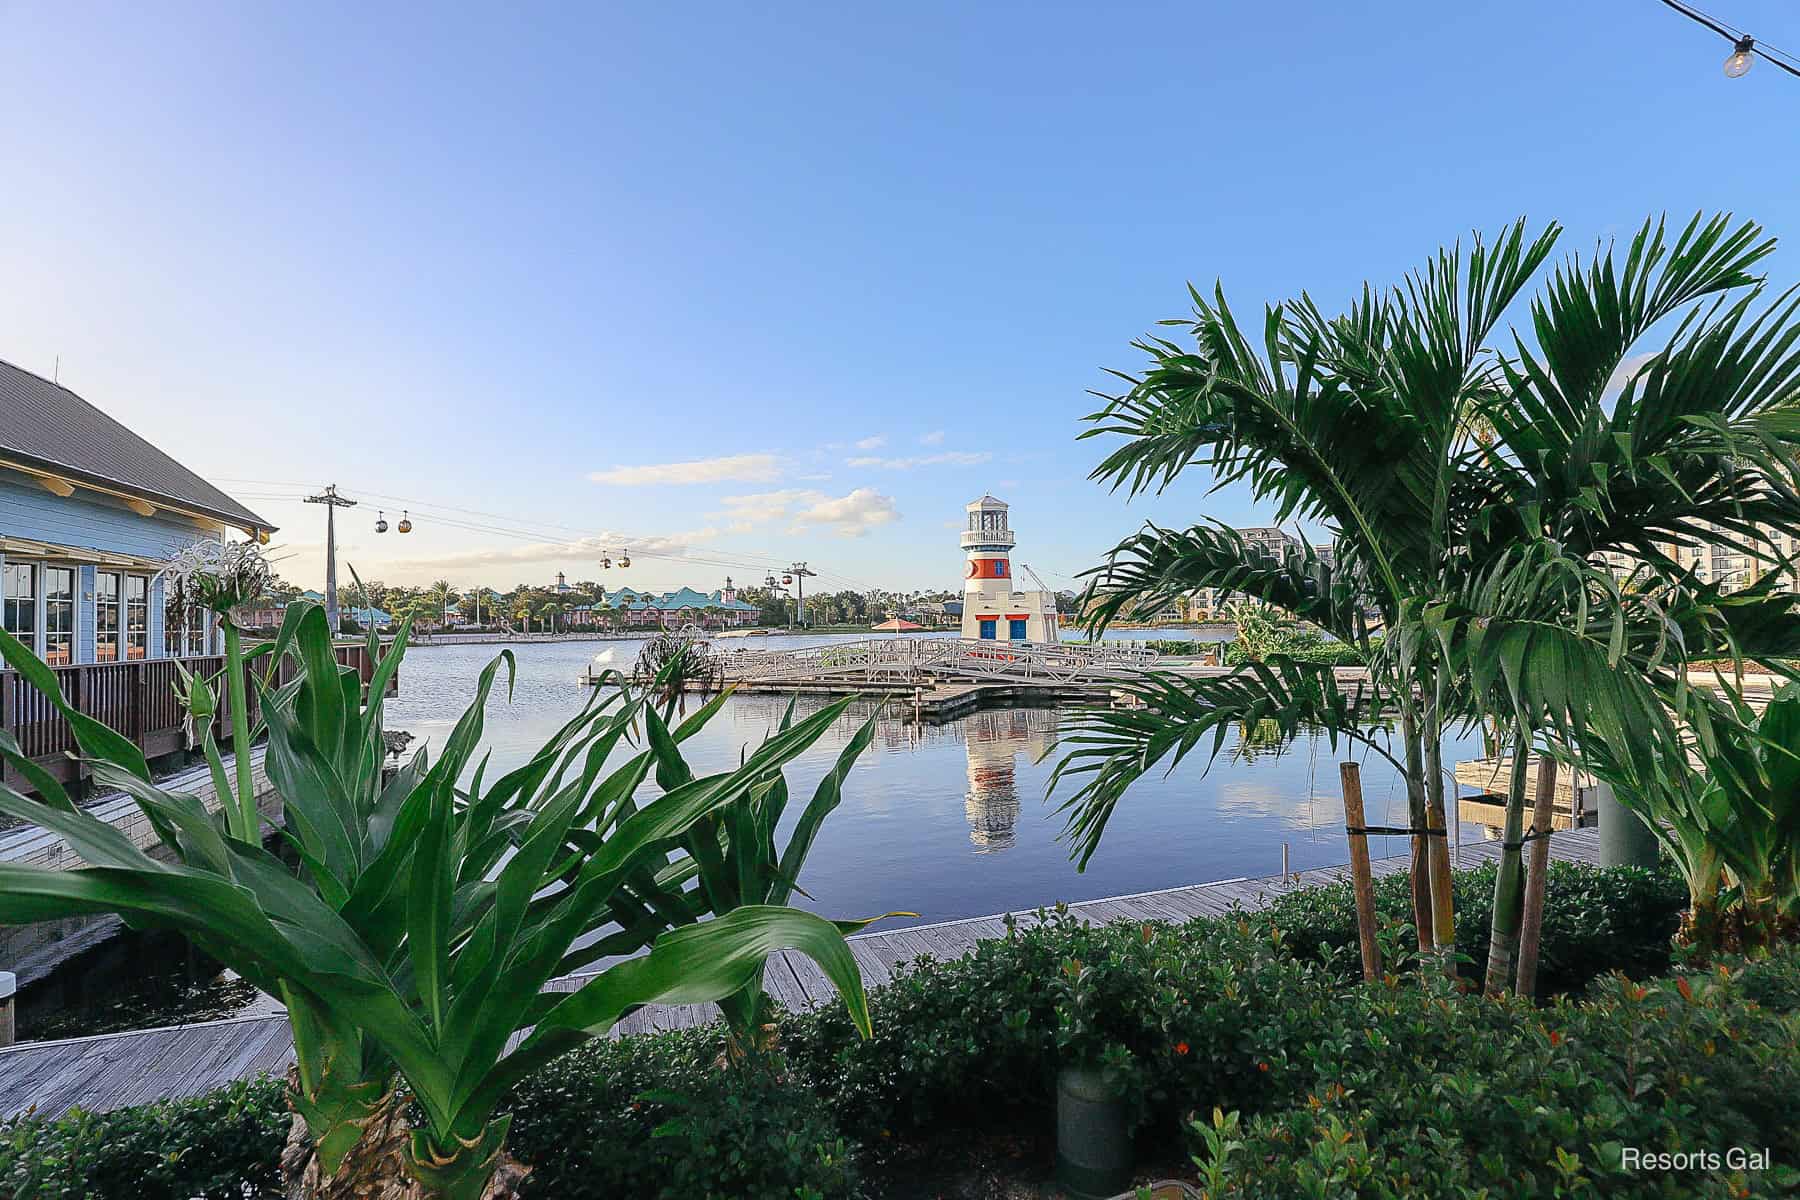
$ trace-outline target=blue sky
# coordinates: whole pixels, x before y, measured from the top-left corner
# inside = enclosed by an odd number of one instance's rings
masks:
[[[827,586],[957,587],[960,506],[988,489],[1012,502],[1021,558],[1060,587],[1141,519],[1263,518],[1248,496],[1190,477],[1162,499],[1131,506],[1084,481],[1100,450],[1073,440],[1106,367],[1133,368],[1129,340],[1185,308],[1185,283],[1221,281],[1240,311],[1303,289],[1335,306],[1367,277],[1384,283],[1470,228],[1560,219],[1569,253],[1636,226],[1650,212],[1727,208],[1800,240],[1800,177],[1793,169],[1800,83],[1765,64],[1735,83],[1720,73],[1728,45],[1652,0],[1565,3],[1153,5],[1037,4],[530,6],[511,13],[440,6],[1,4],[0,357],[61,379],[281,524],[287,576],[317,582],[323,512],[294,498],[332,479],[392,519],[410,507],[417,532],[376,538],[364,507],[346,520],[343,555],[368,577],[465,583],[595,577],[601,547],[640,549],[626,583],[655,588],[761,574],[754,564],[809,559]],[[1779,45],[1800,46],[1800,11],[1777,0],[1712,0],[1719,14]],[[1772,260],[1776,283],[1800,279],[1792,247]]]

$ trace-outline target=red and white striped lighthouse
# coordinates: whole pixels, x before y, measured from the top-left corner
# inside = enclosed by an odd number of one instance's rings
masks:
[[[990,495],[985,495],[966,506],[967,524],[960,541],[966,555],[962,628],[962,637],[973,639],[1048,642],[1057,641],[1055,596],[1048,592],[1014,592],[1010,553],[1016,542],[1008,523],[1008,504]]]

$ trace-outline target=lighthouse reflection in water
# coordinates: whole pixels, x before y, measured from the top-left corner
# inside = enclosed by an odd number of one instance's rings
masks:
[[[1293,869],[1343,863],[1346,855],[1336,762],[1346,753],[1317,734],[1277,752],[1240,755],[1238,731],[1230,731],[1216,763],[1196,752],[1171,773],[1163,762],[1135,783],[1111,817],[1099,850],[1082,873],[1072,863],[1059,804],[1073,788],[1067,785],[1046,803],[1057,735],[1069,732],[1071,714],[1050,708],[992,708],[936,726],[908,721],[903,700],[884,704],[861,699],[786,771],[789,798],[776,839],[782,846],[861,724],[876,716],[875,740],[844,779],[840,802],[822,823],[799,876],[798,904],[846,920],[895,911],[918,912],[918,922],[943,921],[1281,870],[1283,845],[1290,846]],[[543,643],[517,645],[518,677],[509,698],[490,702],[482,738],[491,777],[526,762],[591,694],[577,679],[596,652],[593,644]],[[435,751],[449,735],[494,647],[473,645],[424,649],[405,658],[402,691],[386,707],[389,728],[408,730]],[[791,700],[787,696],[737,694],[681,748],[696,776],[730,770],[779,726]],[[1373,754],[1363,761],[1363,789],[1370,818],[1384,825],[1404,821],[1406,789],[1396,773]],[[1478,735],[1445,745],[1448,760],[1476,757]],[[795,720],[817,711],[826,699],[810,695],[793,700]],[[1376,855],[1405,853],[1403,839],[1379,839]],[[621,663],[635,658],[634,643],[609,645]],[[620,760],[643,749],[634,743],[619,747]],[[1476,841],[1480,831],[1465,826],[1463,841]],[[913,921],[896,917],[883,929]]]
[[[1015,758],[1025,754],[1027,764],[1036,762],[1055,744],[1057,725],[1057,711],[1046,708],[1014,708],[975,713],[960,723],[967,759],[967,792],[964,799],[970,840],[980,852],[1009,850],[1015,843],[1021,806]]]

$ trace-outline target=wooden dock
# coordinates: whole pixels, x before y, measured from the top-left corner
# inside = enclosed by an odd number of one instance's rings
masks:
[[[1509,786],[1513,759],[1509,756],[1460,761],[1454,767],[1454,778],[1460,792],[1456,809],[1463,821],[1497,827],[1503,824],[1505,815],[1505,797]],[[1558,772],[1552,802],[1552,825],[1557,831],[1593,825],[1596,819],[1596,781],[1588,774],[1573,775],[1565,765]],[[1537,771],[1528,770],[1523,798],[1528,817],[1536,802]]]
[[[0,926],[0,968],[15,973],[20,987],[37,982],[67,960],[101,944],[122,930],[120,918],[106,914],[78,916],[20,926]],[[31,825],[16,825],[0,831],[0,862],[59,870],[83,865],[81,859],[61,836]],[[108,793],[83,806],[85,811],[110,825],[155,858],[170,859],[138,802],[122,793]],[[211,813],[221,808],[208,767],[201,763],[156,781],[160,787],[196,795]],[[252,747],[252,777],[260,810],[271,824],[281,823],[282,803],[264,769],[265,744]],[[223,757],[229,774],[235,759],[228,753]]]
[[[293,1055],[286,1015],[250,1015],[227,1020],[15,1046],[0,1052],[0,1120],[34,1109],[41,1115],[56,1116],[73,1106],[96,1112],[165,1098],[197,1095],[237,1080],[285,1070]],[[1172,922],[1263,907],[1274,895],[1343,879],[1348,868],[1331,866],[1282,876],[1232,879],[1075,903],[1069,909],[1077,920],[1097,924],[1117,920]],[[1005,913],[857,935],[849,941],[869,987],[890,981],[897,968],[918,958],[955,959],[972,950],[980,940],[1003,936]],[[769,960],[767,990],[792,1011],[838,1003],[835,993],[810,959],[785,951]],[[701,1025],[715,1018],[713,1005],[645,1007],[624,1020],[612,1036]],[[1584,829],[1556,835],[1551,842],[1554,858],[1598,862],[1598,830]],[[1497,841],[1463,846],[1458,866],[1472,866],[1498,857]],[[1376,859],[1376,874],[1404,872],[1406,858]],[[573,991],[586,980],[580,975],[552,981],[547,990]],[[1012,914],[1024,923],[1035,919],[1034,909]]]

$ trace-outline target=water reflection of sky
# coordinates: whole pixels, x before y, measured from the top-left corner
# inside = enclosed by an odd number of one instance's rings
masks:
[[[1342,863],[1346,858],[1336,765],[1340,757],[1321,736],[1303,740],[1284,754],[1234,761],[1223,755],[1208,771],[1199,751],[1172,774],[1141,779],[1119,807],[1087,872],[1077,874],[1058,835],[1062,821],[1044,797],[1054,759],[1038,761],[1056,737],[1060,713],[1046,708],[992,709],[944,726],[915,726],[881,716],[874,742],[848,780],[842,805],[824,825],[801,880],[818,910],[839,917],[910,909],[933,921],[1279,871],[1284,841],[1295,869]],[[520,668],[510,705],[502,682],[489,709],[484,741],[494,754],[489,777],[521,762],[575,712],[587,694],[577,680],[583,666],[608,649],[621,667],[635,658],[635,642],[530,644],[514,648]],[[439,745],[473,695],[476,676],[495,651],[490,645],[417,648],[403,663],[401,693],[388,703],[388,724]],[[780,696],[734,696],[707,727],[683,746],[696,773],[728,770],[777,724],[788,700]],[[873,705],[861,705],[788,768],[794,817]],[[1364,792],[1370,823],[1405,824],[1405,797],[1397,776],[1383,759],[1363,757]],[[1375,839],[1376,855],[1404,853],[1401,839]],[[1473,756],[1471,747],[1446,744],[1446,763]],[[814,711],[822,701],[802,698],[798,711]],[[1478,841],[1480,829],[1465,824],[1463,840]],[[751,642],[777,649],[786,638]]]

